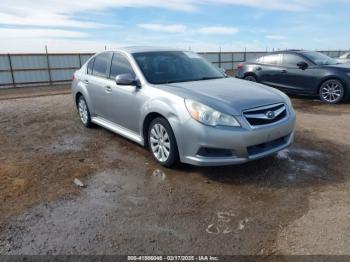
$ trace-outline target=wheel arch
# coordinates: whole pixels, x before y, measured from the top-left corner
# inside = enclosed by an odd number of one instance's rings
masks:
[[[142,134],[144,141],[144,146],[147,147],[148,147],[149,143],[148,139],[148,135],[149,127],[152,121],[157,118],[160,117],[165,119],[169,122],[164,115],[161,114],[157,112],[149,112],[144,119],[142,126]],[[170,122],[169,124],[171,125]]]
[[[91,114],[93,110],[92,105],[86,85],[85,86],[82,82],[78,82],[77,84],[73,86],[73,96],[75,104],[77,105],[78,100],[80,96],[83,96],[89,108]]]
[[[75,94],[75,104],[78,108],[78,101],[81,96],[84,97],[83,93],[79,91]]]
[[[254,73],[256,72],[249,71],[245,73],[244,74],[243,78],[248,77],[246,76],[251,76],[255,77],[255,78],[258,82],[258,76]]]

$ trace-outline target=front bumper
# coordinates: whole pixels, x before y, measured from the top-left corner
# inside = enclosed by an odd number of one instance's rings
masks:
[[[250,126],[243,116],[237,118],[242,125],[240,128],[228,127],[214,127],[206,126],[192,119],[190,119],[183,124],[181,130],[180,156],[181,162],[199,166],[214,166],[239,164],[258,159],[275,153],[291,145],[294,139],[295,117],[295,112],[289,112],[288,116],[284,119],[273,124],[256,128]],[[223,150],[232,152],[230,156],[203,156],[201,153],[203,148]]]

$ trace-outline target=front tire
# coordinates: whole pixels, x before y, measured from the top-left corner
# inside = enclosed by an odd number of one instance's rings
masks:
[[[334,79],[330,79],[330,80],[325,81],[321,86],[319,90],[319,96],[322,101],[331,104],[336,104],[340,102],[344,99],[345,94],[344,85],[338,80]]]
[[[175,137],[171,127],[167,120],[163,118],[159,117],[159,118],[154,119],[151,123],[149,127],[148,134],[148,141],[149,149],[155,159],[162,165],[166,167],[171,167],[175,165],[179,162],[179,157],[177,145]]]
[[[77,104],[79,114],[81,121],[82,122],[84,126],[89,127],[93,126],[92,125],[90,112],[87,104],[86,101],[82,95],[80,96],[79,96]]]

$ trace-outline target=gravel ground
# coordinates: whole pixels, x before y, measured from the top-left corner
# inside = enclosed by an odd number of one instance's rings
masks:
[[[231,254],[350,254],[350,160],[350,106],[346,104],[331,106],[309,99],[292,98],[297,112],[297,128],[295,144],[291,148],[271,157],[239,166],[204,168],[181,165],[175,170],[165,169],[154,162],[147,150],[117,135],[98,127],[87,129],[81,125],[70,94],[6,100],[0,101],[0,254],[214,254],[218,255]],[[77,177],[87,186],[81,189],[72,183]]]

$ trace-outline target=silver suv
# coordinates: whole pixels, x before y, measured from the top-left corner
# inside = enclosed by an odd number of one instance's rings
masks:
[[[276,89],[259,84],[228,77],[220,70],[194,52],[154,48],[133,47],[110,52],[104,52],[94,55],[73,77],[72,90],[82,123],[89,128],[93,122],[140,144],[148,147],[155,159],[161,164],[168,167],[172,166],[179,161],[200,166],[227,165],[243,163],[273,154],[287,147],[292,143],[295,124],[295,113],[288,97]]]

